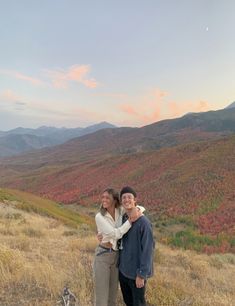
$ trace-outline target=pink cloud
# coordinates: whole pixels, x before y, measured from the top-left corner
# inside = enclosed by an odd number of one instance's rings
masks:
[[[143,125],[169,118],[174,118],[179,117],[189,112],[200,112],[207,111],[211,108],[207,101],[173,101],[168,99],[169,93],[157,88],[158,89],[151,90],[147,92],[143,95],[137,98],[133,98],[129,97],[129,100],[135,100],[130,102],[122,103],[118,108],[129,117],[125,120],[131,122],[136,122],[138,119],[138,125],[142,124]]]
[[[170,101],[172,102],[168,102],[167,107],[168,111],[172,117],[174,117],[179,116],[182,112],[184,108],[185,110],[185,106],[182,106],[182,103],[181,105],[175,102],[176,101]]]
[[[3,91],[0,95],[0,99],[2,100],[14,102],[20,100],[21,100],[21,98],[11,90],[7,90]]]
[[[22,80],[27,81],[34,85],[42,85],[43,83],[40,79],[34,78],[30,76],[23,74],[17,71],[11,70],[2,70],[1,68],[0,73],[1,74],[6,75],[14,78]]]
[[[84,80],[83,83],[86,87],[91,88],[96,88],[97,87],[97,83],[95,79],[91,79],[89,80]]]
[[[135,100],[134,105],[136,106],[133,106],[133,102],[127,102],[123,104],[119,105],[119,110],[120,110],[128,115],[139,119],[137,120],[142,124],[146,124],[157,121],[161,119],[161,112],[163,101],[163,100],[168,94],[167,92],[157,88],[158,89],[151,90],[144,95],[140,97],[133,99]]]
[[[76,65],[72,66],[66,70],[61,69],[51,70],[46,70],[47,77],[50,79],[54,87],[59,88],[67,88],[70,81],[72,81],[83,84],[84,85],[89,88],[96,88],[98,85],[97,81],[93,78],[89,79],[88,75],[90,71],[90,65],[80,65],[82,66]]]
[[[168,95],[168,92],[162,90],[158,88],[154,90],[153,91],[153,96],[158,100],[162,99],[163,98]]]
[[[88,76],[91,70],[90,65],[74,65],[64,70],[63,69],[45,70],[46,76],[55,88],[67,88],[71,81],[75,82],[80,83],[89,88],[95,88],[98,86],[98,82],[93,78],[89,78]],[[1,74],[29,82],[34,85],[39,85],[45,84],[47,83],[38,78],[34,78],[30,76],[24,74],[18,71],[12,70],[8,70],[0,69],[0,74]]]
[[[154,111],[153,112],[151,116],[151,118],[150,122],[154,122],[160,120],[161,116],[161,110],[159,106],[156,106]]]
[[[157,121],[161,119],[161,110],[159,106],[157,105],[153,106],[152,103],[147,103],[149,104],[141,105],[137,105],[137,103],[135,107],[129,104],[123,104],[119,106],[119,110],[128,115],[131,122],[134,116],[141,124],[145,124]],[[146,110],[147,108],[147,112]]]
[[[135,110],[133,106],[127,104],[124,104],[120,105],[120,110],[129,115],[134,116],[139,116],[139,113]]]
[[[197,101],[191,102],[193,101],[185,102],[179,102],[171,101],[167,103],[167,107],[170,117],[177,117],[183,115],[188,112],[201,112],[208,111],[210,108],[210,106],[208,102],[206,101]]]
[[[197,112],[198,111],[201,112],[206,111],[210,109],[209,103],[206,101],[200,101],[196,104],[195,108]]]

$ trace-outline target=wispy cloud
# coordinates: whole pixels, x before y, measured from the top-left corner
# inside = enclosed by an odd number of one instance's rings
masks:
[[[43,83],[43,81],[37,78],[32,77],[22,73],[14,70],[10,70],[0,69],[0,74],[12,77],[17,79],[26,81],[34,85],[42,85]]]
[[[11,90],[8,89],[0,93],[0,102],[8,103],[8,104],[12,102],[17,103],[25,103],[20,101],[22,98],[22,97]]]
[[[25,105],[27,104],[24,102],[18,101],[14,102],[18,105],[22,105],[20,106]]]
[[[25,110],[27,103],[23,101],[24,99],[20,96],[15,93],[11,90],[6,90],[1,93],[0,94],[0,106],[2,110],[13,111],[13,113],[16,109],[16,111],[20,111]]]
[[[108,93],[102,92],[104,93],[96,93],[92,94],[92,96],[99,97],[109,98],[123,100],[123,99],[127,99],[130,97],[127,94],[123,93]]]
[[[52,86],[56,88],[69,88],[69,83],[74,82],[79,83],[83,85],[88,88],[95,88],[98,86],[98,82],[94,78],[90,78],[89,75],[91,69],[90,65],[73,65],[66,69],[60,69],[62,68],[55,69],[49,70],[51,69],[45,69],[41,71],[43,75],[39,78],[35,78],[31,76],[25,74],[18,71],[6,69],[0,69],[0,74],[28,82],[34,85],[45,85]]]
[[[29,98],[19,95],[13,91],[8,89],[0,93],[0,109],[5,112],[19,117],[30,118],[26,120],[34,118],[38,121],[41,120],[46,120],[49,122],[62,122],[66,125],[71,125],[78,126],[78,122],[93,122],[102,121],[102,114],[100,115],[96,112],[92,110],[81,107],[75,104],[70,104],[69,107],[68,101],[64,101],[42,100],[35,98]]]
[[[46,75],[51,81],[54,87],[59,88],[67,88],[69,84],[71,81],[83,84],[84,85],[89,88],[95,88],[98,86],[98,82],[94,79],[92,78],[88,78],[89,73],[91,69],[89,65],[74,65],[65,70],[64,69],[46,70],[45,71]]]

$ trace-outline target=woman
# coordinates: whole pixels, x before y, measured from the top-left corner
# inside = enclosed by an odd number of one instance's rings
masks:
[[[132,216],[122,225],[122,218],[124,211],[119,201],[119,195],[113,188],[107,188],[102,194],[100,212],[95,217],[98,233],[102,233],[102,240],[97,248],[95,252],[94,269],[95,306],[115,306],[118,288],[118,270],[117,266],[118,254],[118,249],[117,242],[131,227],[131,222],[132,222],[138,219],[144,210],[142,206],[135,216]]]

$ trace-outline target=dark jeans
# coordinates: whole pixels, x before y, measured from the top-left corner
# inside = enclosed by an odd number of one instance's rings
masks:
[[[135,280],[134,280],[127,278],[119,271],[119,277],[120,285],[124,301],[127,306],[146,306],[145,296],[146,282],[146,280],[143,288],[137,288],[136,285]]]

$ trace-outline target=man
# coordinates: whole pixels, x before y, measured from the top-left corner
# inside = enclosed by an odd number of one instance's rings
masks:
[[[120,252],[119,271],[119,280],[124,301],[127,306],[145,306],[146,304],[145,296],[146,282],[147,278],[151,277],[153,273],[153,261],[154,241],[151,223],[146,216],[142,215],[138,220],[132,223],[132,226],[128,232],[122,237],[122,247]],[[136,193],[133,188],[128,186],[121,189],[120,196],[121,202],[127,213],[123,217],[123,223],[136,208]]]

